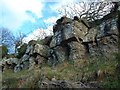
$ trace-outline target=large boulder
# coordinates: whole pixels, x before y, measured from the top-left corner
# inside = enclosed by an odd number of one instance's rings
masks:
[[[34,57],[30,57],[29,60],[29,67],[30,69],[32,66],[32,69],[35,64],[35,58]]]
[[[72,19],[69,18],[65,16],[62,17],[55,22],[58,23],[53,26],[53,31],[54,35],[57,31],[61,31],[63,29],[64,25],[70,23],[68,24],[72,23]]]
[[[25,68],[32,67],[36,64],[40,65],[40,66],[45,62],[49,64],[50,65],[54,66],[66,60],[76,60],[85,58],[88,54],[91,55],[95,56],[102,55],[108,56],[112,54],[109,53],[113,53],[118,51],[118,44],[117,46],[118,40],[118,35],[117,22],[116,24],[117,19],[110,19],[105,21],[107,22],[103,22],[97,26],[94,27],[90,27],[88,23],[84,19],[80,19],[77,17],[73,19],[73,20],[64,16],[65,17],[62,17],[56,21],[56,25],[53,26],[53,29],[54,35],[41,40],[37,42],[33,40],[28,43],[27,48],[24,54],[22,54],[22,56],[20,64],[22,64],[24,69]]]
[[[80,40],[78,39],[83,40],[85,36],[88,32],[88,27],[81,21],[80,21],[74,20],[76,21],[68,22],[67,23],[60,25],[62,24],[58,25],[60,24],[56,25],[56,28],[54,29],[57,29],[56,32],[55,32],[51,42],[50,45],[51,48],[61,44],[63,44],[61,43],[67,40],[72,38],[76,38],[77,42],[78,41]]]
[[[97,34],[97,30],[94,26],[94,28],[89,29],[88,33],[83,37],[83,42],[94,42],[96,38]]]
[[[27,48],[25,54],[30,55],[34,54],[33,53],[34,47],[36,45],[37,41],[33,40],[32,40],[28,42]]]
[[[21,63],[23,64],[23,69],[28,69],[29,67],[29,61],[25,61]]]
[[[73,37],[75,37],[76,32],[75,31],[73,27],[73,22],[72,24],[68,24],[64,25],[64,28],[62,32],[61,31],[62,37],[62,41],[68,40],[69,39]]]
[[[52,38],[50,45],[51,49],[52,48],[56,46],[61,44],[62,40],[62,32],[61,31],[57,31]]]
[[[98,56],[100,55],[108,57],[112,54],[111,53],[119,52],[118,51],[118,34],[117,21],[116,23],[117,19],[108,19],[110,20],[106,20],[106,22],[101,23],[101,24],[94,28],[93,33],[93,35],[90,33],[87,35],[86,36],[84,40],[84,42],[91,41],[89,37],[90,35],[92,36],[97,36],[95,37],[96,39],[96,44],[98,45],[94,46],[93,47],[93,43],[88,43],[89,49],[89,51],[90,55],[94,56]],[[92,32],[92,29],[89,30],[91,30],[90,32]]]
[[[102,23],[98,26],[97,26],[96,30],[97,28],[97,38],[104,37],[102,36],[114,35],[118,35],[119,33],[118,32],[117,23],[117,19],[112,19],[108,20],[105,20],[107,21]]]
[[[97,40],[97,44],[99,45],[95,46],[93,46],[90,42],[89,44],[89,51],[90,55],[95,56],[99,56],[100,55],[108,57],[112,54],[116,52],[118,52],[118,37],[114,35],[110,35],[112,36],[108,36],[100,38],[98,42]]]
[[[78,37],[83,40],[83,39],[88,32],[88,27],[85,26],[82,22],[74,21],[73,28],[74,33],[76,36],[77,37]]]
[[[59,63],[55,52],[54,49],[50,49],[48,53],[48,57],[47,64],[51,66],[55,66]]]
[[[30,57],[30,56],[26,54],[25,53],[21,59],[21,62],[28,61]]]
[[[44,57],[47,57],[49,49],[50,48],[46,45],[36,44],[34,48],[33,53],[35,53],[36,55],[36,53]]]
[[[15,64],[19,64],[20,60],[17,58],[11,58],[11,62]]]
[[[23,68],[23,64],[18,64],[14,67],[14,71],[15,73],[21,71]]]
[[[86,49],[84,45],[75,41],[68,43],[70,49],[69,56],[69,60],[76,60],[81,59],[85,57]]]
[[[58,46],[54,48],[55,53],[58,61],[60,63],[68,59],[68,52],[67,47],[64,47]]]
[[[33,53],[34,47],[33,45],[28,45],[26,50],[25,54],[30,55],[34,54]]]
[[[8,58],[3,58],[2,61],[1,60],[3,67],[4,65],[4,70],[7,69],[14,69],[15,66],[19,63],[19,59],[15,58],[10,58],[6,59]]]

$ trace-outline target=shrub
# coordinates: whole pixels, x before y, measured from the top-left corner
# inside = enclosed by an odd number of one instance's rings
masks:
[[[18,51],[18,53],[17,58],[21,58],[25,53],[27,48],[27,44],[24,43],[21,47],[17,49]]]
[[[0,47],[0,56],[2,56],[2,58],[6,56],[8,54],[8,50],[7,46],[3,45],[1,46]]]

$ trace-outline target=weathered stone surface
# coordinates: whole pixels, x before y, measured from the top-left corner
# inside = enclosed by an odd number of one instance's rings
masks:
[[[56,31],[54,35],[50,44],[50,47],[54,47],[61,44],[61,42],[65,42],[64,41],[74,37],[77,38],[75,37],[82,39],[83,39],[86,34],[87,34],[88,30],[88,29],[82,22],[74,21],[72,22],[74,23],[68,23],[64,25],[63,25],[62,29]]]
[[[36,53],[41,55],[42,56],[47,57],[48,51],[49,51],[49,47],[46,45],[44,45],[36,44],[34,48],[34,49],[33,53]]]
[[[67,55],[68,52],[67,47],[64,47],[58,46],[54,48],[55,54],[59,63],[60,63],[68,59],[68,53]]]
[[[84,57],[86,52],[85,46],[80,43],[73,41],[75,42],[72,42],[68,43],[68,44],[70,48],[69,56],[69,60],[75,60],[80,59]]]
[[[48,53],[48,57],[47,64],[51,66],[56,66],[54,65],[58,64],[58,62],[56,54],[54,50],[52,49],[50,49]]]
[[[21,59],[22,62],[27,61],[28,61],[30,56],[26,54],[24,54],[24,55]]]
[[[114,35],[110,35],[112,36],[108,36],[100,38],[100,39],[97,43],[99,44],[96,46],[91,45],[93,44],[89,44],[89,51],[90,55],[96,56],[100,55],[108,57],[113,53],[118,52],[118,37]]]
[[[82,22],[74,21],[74,29],[73,27],[74,31],[74,34],[78,37],[83,40],[84,36],[88,33],[88,29]]]
[[[73,26],[73,24],[68,24],[64,25],[64,28],[61,32],[62,37],[62,41],[66,40],[75,36]]]
[[[118,35],[117,23],[117,19],[111,19],[109,20],[105,20],[107,21],[102,23],[98,26],[97,26],[96,30],[97,28],[97,38],[98,38],[108,35],[115,34],[113,35]]]
[[[48,60],[46,58],[39,55],[37,55],[37,57],[35,59],[35,63],[39,65],[40,65]]]
[[[67,50],[65,51],[69,51],[69,60],[81,59],[81,58],[85,57],[86,52],[89,52],[90,55],[94,54],[95,55],[101,55],[101,53],[105,52],[107,53],[103,55],[105,55],[112,51],[113,48],[115,52],[116,51],[119,50],[116,48],[117,46],[114,44],[113,44],[110,46],[108,45],[111,44],[112,43],[116,43],[117,39],[118,30],[117,29],[117,25],[114,18],[114,20],[109,19],[106,23],[102,23],[98,26],[94,27],[90,29],[89,30],[89,26],[85,21],[83,24],[82,20],[75,20],[70,23],[67,23],[61,26],[62,25],[57,24],[54,29],[59,29],[55,31],[51,42],[50,45],[50,47],[54,49],[50,50],[51,54],[52,55],[48,58],[48,62],[51,62],[49,63],[54,64],[59,63],[59,59],[63,59],[64,54],[61,55],[61,52],[58,47],[61,47],[63,44],[64,43],[66,48],[67,47],[68,47]],[[105,41],[107,39],[108,42],[110,43],[105,46]],[[104,37],[106,38],[105,40],[103,40],[100,39]],[[102,43],[101,45],[101,41],[104,41],[103,45]],[[110,49],[107,47],[111,47],[111,51],[109,51]],[[113,40],[109,39],[111,38],[115,40]],[[79,40],[82,42],[77,42]],[[76,38],[76,40],[74,39],[72,38]],[[115,48],[113,47],[111,46],[115,46],[115,47]],[[58,49],[59,52],[57,52]],[[84,43],[86,44],[81,44]],[[87,49],[86,47],[87,44]],[[65,52],[64,49],[63,51]],[[112,34],[112,38],[111,36]],[[57,46],[57,50],[56,49]],[[68,46],[67,45],[68,43]]]
[[[95,28],[91,28],[91,30],[90,28],[88,32],[83,38],[83,42],[91,42],[95,41],[95,39],[97,35],[97,29]]]
[[[35,48],[31,45],[28,45],[27,47],[26,54],[31,55],[33,54],[33,49]]]
[[[12,64],[13,63],[18,64],[19,63],[19,59],[17,58],[7,58],[9,59],[4,58],[3,60],[2,58],[2,62],[4,65],[7,61],[8,64]]]
[[[53,37],[51,41],[50,46],[51,48],[61,44],[62,40],[62,36],[61,31],[57,31]]]
[[[14,69],[14,72],[18,72],[22,70],[23,69],[23,65],[17,64]]]
[[[49,53],[48,57],[49,56],[48,60],[48,64],[51,65],[55,65],[59,63],[61,63],[66,60],[68,59],[68,52],[67,47],[64,47],[59,46],[55,47],[55,48],[50,50]]]
[[[69,24],[72,23],[72,19],[69,18],[65,16],[62,17],[56,21],[57,24],[53,26],[53,31],[54,35],[57,31],[61,31],[63,28],[65,24]]]
[[[35,64],[35,58],[34,57],[30,57],[29,60],[29,67],[33,67]]]
[[[23,67],[24,69],[28,69],[29,67],[29,61],[24,61],[23,63]]]

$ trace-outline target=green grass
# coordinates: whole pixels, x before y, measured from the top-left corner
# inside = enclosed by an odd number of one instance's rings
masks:
[[[2,73],[2,83],[3,87],[6,86],[4,87],[14,88],[18,87],[19,82],[22,78],[23,79],[27,78],[29,74],[28,75],[28,70],[24,70],[20,72],[16,73],[13,72],[13,70],[9,69],[7,70],[6,71]]]
[[[120,83],[116,77],[111,76],[107,76],[103,81],[103,82],[100,83],[100,86],[103,88],[120,88]]]
[[[54,76],[57,80],[62,80],[79,81],[86,81],[88,82],[93,81],[97,81],[101,88],[119,88],[120,85],[118,81],[116,72],[116,68],[118,64],[116,56],[114,58],[111,54],[111,57],[108,59],[102,58],[104,57],[89,59],[91,60],[80,60],[73,62],[75,63],[68,61],[70,62],[64,62],[58,65],[53,69],[53,68],[45,64],[43,64],[42,68],[37,68],[37,67],[29,71],[30,70],[22,70],[21,72],[15,73],[14,74],[12,70],[6,70],[3,74],[3,86],[8,86],[12,88],[18,87],[18,86],[19,83],[21,79],[25,82],[21,85],[19,87],[26,88],[34,88],[39,86],[37,86],[37,82],[38,82],[42,79],[42,75],[44,75],[47,79],[51,80]],[[98,72],[98,70],[101,70],[105,72],[105,74],[104,79],[100,82],[98,81],[98,77],[94,76],[96,75],[94,74]]]

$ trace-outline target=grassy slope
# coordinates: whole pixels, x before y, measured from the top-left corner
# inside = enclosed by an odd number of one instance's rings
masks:
[[[43,78],[43,74],[47,79],[51,79],[50,80],[54,77],[59,80],[59,79],[62,80],[79,81],[88,82],[96,82],[100,87],[113,88],[120,88],[120,85],[117,80],[116,75],[116,67],[118,63],[117,62],[117,58],[112,56],[109,60],[102,58],[96,58],[88,60],[80,60],[73,63],[74,62],[65,62],[57,66],[53,69],[53,68],[48,66],[45,64],[44,63],[41,69],[37,66],[34,67],[34,69],[28,70],[24,70],[20,72],[14,74],[12,70],[6,70],[3,74],[3,78],[2,83],[3,81],[3,87],[8,87],[8,86],[13,88],[14,87],[24,87],[31,88],[38,87],[37,85],[38,81],[42,80]],[[104,79],[100,81],[98,77],[96,77],[96,72],[97,74],[98,70],[104,71],[105,73]]]

